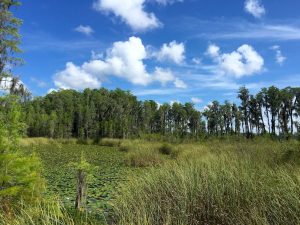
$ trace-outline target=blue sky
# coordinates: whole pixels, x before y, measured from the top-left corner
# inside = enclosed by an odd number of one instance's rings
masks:
[[[228,0],[224,1],[216,0],[77,0],[70,1],[52,0],[38,1],[34,0],[22,1],[22,6],[15,10],[15,14],[25,22],[21,28],[23,56],[26,64],[14,70],[35,96],[44,95],[50,90],[70,88],[80,90],[88,87],[93,88],[104,87],[110,89],[119,88],[130,90],[141,99],[153,99],[160,103],[173,101],[194,102],[199,109],[215,99],[222,101],[226,99],[235,101],[238,88],[244,84],[254,93],[264,86],[275,85],[279,87],[300,86],[300,68],[299,64],[300,40],[300,2],[296,0]]]

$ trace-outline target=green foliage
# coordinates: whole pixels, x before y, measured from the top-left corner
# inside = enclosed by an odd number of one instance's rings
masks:
[[[123,142],[122,142],[119,147],[119,151],[124,152],[129,152],[130,150],[130,146],[127,144]]]
[[[6,74],[5,70],[5,66],[18,64],[21,60],[19,58],[15,58],[13,54],[20,52],[18,46],[20,42],[19,27],[22,23],[19,19],[15,18],[11,12],[9,11],[12,6],[16,6],[20,5],[20,1],[10,0],[3,0],[0,4],[0,35],[1,39],[0,62],[0,78]]]
[[[40,178],[41,166],[39,160],[34,154],[27,155],[19,148],[19,138],[22,133],[24,125],[20,120],[21,116],[20,106],[19,105],[16,98],[12,96],[0,98],[0,201],[2,210],[10,210],[18,201],[22,200],[30,202],[39,197],[41,192],[43,189],[43,182],[41,176]]]
[[[115,147],[116,147],[120,146],[121,140],[117,139],[108,138],[104,138],[100,140],[99,143],[100,146]]]
[[[85,157],[83,152],[81,152],[81,157],[79,163],[75,162],[71,162],[69,165],[69,166],[72,170],[77,171],[75,172],[81,171],[87,174],[88,180],[88,182],[92,182],[90,181],[93,180],[94,176],[93,175],[99,168],[100,167],[91,164],[87,161]]]
[[[0,87],[10,92],[10,94],[18,95],[23,97],[23,100],[28,100],[30,94],[22,82],[17,77],[13,77],[11,71],[14,67],[23,63],[23,60],[15,56],[22,51],[18,47],[20,43],[19,27],[23,22],[19,19],[14,17],[13,13],[10,11],[12,7],[20,6],[20,2],[15,0],[2,0],[0,3],[0,83]]]
[[[174,152],[175,151],[173,146],[169,144],[165,143],[160,147],[159,148],[159,152],[165,155],[171,155],[173,151]]]

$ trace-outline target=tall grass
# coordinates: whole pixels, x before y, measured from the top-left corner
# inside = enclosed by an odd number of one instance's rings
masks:
[[[107,222],[98,220],[92,216],[85,213],[80,214],[74,211],[70,211],[66,209],[58,198],[54,197],[50,198],[47,198],[37,202],[30,204],[22,202],[16,206],[16,209],[9,214],[0,212],[0,225],[86,225],[103,224]]]
[[[30,205],[24,203],[20,203],[12,213],[8,214],[0,213],[0,225],[34,225],[38,224],[51,225],[66,224],[75,225],[75,221],[71,217],[64,208],[58,199],[52,200],[42,201],[34,203]]]
[[[267,164],[252,162],[248,157],[244,158],[236,154],[231,153],[218,154],[206,154],[206,156],[188,160],[181,159],[181,161],[151,171],[141,178],[137,178],[124,188],[122,194],[115,204],[116,224],[157,225],[194,225],[198,224],[213,225],[233,225],[237,224],[246,225],[300,225],[300,187],[299,180],[285,167],[270,168]]]

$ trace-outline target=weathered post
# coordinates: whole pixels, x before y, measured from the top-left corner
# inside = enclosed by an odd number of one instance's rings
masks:
[[[77,211],[82,211],[84,210],[86,205],[87,191],[87,172],[82,169],[80,169],[78,170],[77,179],[77,194],[76,198],[75,207]]]

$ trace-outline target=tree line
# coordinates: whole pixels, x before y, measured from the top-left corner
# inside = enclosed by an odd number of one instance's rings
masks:
[[[300,110],[300,88],[289,88],[280,89],[273,86],[263,89],[255,95],[251,95],[246,87],[241,87],[236,95],[240,101],[240,105],[226,101],[221,105],[217,100],[211,103],[202,112],[198,111],[192,103],[181,104],[176,102],[172,104],[165,103],[161,105],[152,100],[140,101],[128,91],[124,91],[120,89],[110,90],[103,88],[97,90],[86,89],[82,92],[71,90],[65,90],[55,91],[43,97],[38,97],[32,100],[23,102],[24,118],[28,128],[27,135],[31,137],[69,138],[92,139],[99,139],[104,137],[117,138],[126,138],[139,137],[150,134],[156,134],[164,136],[172,136],[178,138],[198,138],[204,135],[214,135],[219,136],[229,134],[244,134],[248,137],[252,135],[268,134],[290,136],[298,131],[299,125],[297,120]]]
[[[211,103],[203,113],[207,119],[207,127],[208,133],[213,134],[243,133],[248,136],[252,134],[263,134],[267,133],[275,135],[276,134],[280,134],[286,136],[292,136],[299,127],[299,123],[297,120],[300,110],[300,88],[293,88],[289,87],[282,89],[280,89],[274,86],[267,88],[263,88],[255,95],[249,94],[249,90],[245,87],[241,87],[238,92],[238,99],[240,99],[241,104],[238,106],[227,101],[221,106],[217,100]]]
[[[201,118],[201,113],[197,111],[191,103],[181,104],[180,103],[158,105],[155,101],[140,101],[128,91],[118,89],[111,91],[103,88],[98,90],[93,90],[87,89],[82,92],[78,92],[74,90],[62,90],[57,92],[53,92],[44,97],[38,97],[31,101],[24,103],[25,120],[28,127],[28,136],[32,137],[45,136],[53,138],[68,138],[72,137],[85,139],[89,138],[96,139],[104,137],[119,138],[124,138],[137,137],[146,134],[151,134],[158,133],[163,135],[167,135],[171,134],[179,137],[190,136],[196,137],[201,133],[204,128]]]

